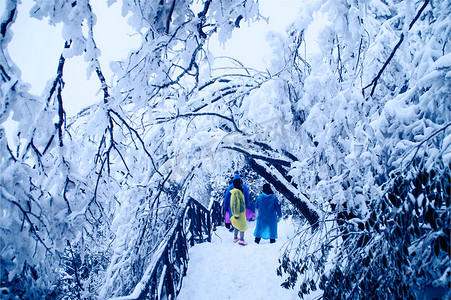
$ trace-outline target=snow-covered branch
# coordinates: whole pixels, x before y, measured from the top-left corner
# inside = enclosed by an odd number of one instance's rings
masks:
[[[243,154],[247,157],[253,159],[261,160],[266,162],[272,165],[279,165],[287,167],[291,167],[291,162],[285,160],[268,157],[266,157],[257,153],[254,153],[239,147],[235,146],[225,146],[222,148],[231,150],[236,151]]]
[[[382,74],[390,62],[393,58],[396,52],[404,40],[405,36],[404,32],[402,32],[400,37],[397,43],[393,49],[389,56],[376,76],[369,84],[362,89],[363,96],[365,97],[365,90],[370,87],[372,87],[371,90],[369,98],[370,97],[372,97],[376,88],[378,81],[382,75]],[[425,0],[423,4],[417,13],[414,19],[410,22],[409,27],[409,31],[421,15],[424,10],[429,3],[429,0]]]
[[[192,113],[178,114],[175,116],[171,117],[157,118],[157,123],[167,122],[170,121],[175,120],[179,118],[191,118],[203,116],[212,116],[224,119],[230,122],[233,126],[235,130],[236,131],[242,134],[244,134],[244,132],[239,129],[234,119],[217,113],[210,112],[207,112],[203,113]]]

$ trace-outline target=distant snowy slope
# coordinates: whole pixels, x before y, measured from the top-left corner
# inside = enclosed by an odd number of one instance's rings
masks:
[[[281,277],[277,276],[276,271],[283,246],[288,239],[294,235],[294,227],[291,220],[284,220],[279,222],[279,238],[275,244],[270,244],[268,240],[263,240],[259,245],[255,244],[253,233],[256,223],[252,221],[248,223],[249,228],[244,235],[248,245],[243,247],[232,242],[233,234],[223,227],[219,227],[212,239],[211,243],[199,244],[191,248],[189,254],[190,258],[187,275],[184,279],[182,289],[178,297],[179,300],[226,299],[233,299],[237,300],[244,299],[250,300],[255,299],[298,299],[297,290],[286,290],[279,285],[283,282]]]

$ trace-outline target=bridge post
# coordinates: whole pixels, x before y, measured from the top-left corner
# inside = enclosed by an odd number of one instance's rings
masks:
[[[208,235],[207,240],[209,242],[211,242],[211,214],[207,214],[207,231]]]
[[[194,235],[195,237],[194,230],[194,224],[195,220],[194,213],[194,204],[192,200],[192,198],[190,198],[188,206],[188,216],[190,220],[190,226],[189,231],[191,232],[190,243],[191,247],[194,246]]]
[[[169,249],[168,249],[164,252],[166,252],[165,257],[165,262],[167,269],[166,267],[165,281],[166,291],[168,296],[171,295],[173,300],[174,298],[175,300],[175,293],[174,284],[172,276],[173,265],[172,264],[170,261],[169,256]]]

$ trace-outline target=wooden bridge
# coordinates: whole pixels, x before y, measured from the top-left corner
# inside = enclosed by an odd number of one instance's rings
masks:
[[[159,245],[153,255],[153,257],[143,276],[130,295],[121,297],[111,298],[111,300],[165,299],[175,299],[181,289],[183,278],[186,274],[188,263],[188,249],[197,243],[201,243],[206,241],[210,242],[212,233],[217,226],[221,225],[222,217],[222,208],[218,201],[213,201],[208,209],[194,199],[190,198],[185,209],[180,213],[165,239]]]

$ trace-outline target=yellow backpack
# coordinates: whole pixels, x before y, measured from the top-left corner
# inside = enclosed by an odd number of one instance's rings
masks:
[[[240,214],[245,212],[245,203],[244,196],[241,190],[235,188],[230,191],[231,195],[230,206],[231,204],[231,211],[234,216],[239,216]]]

